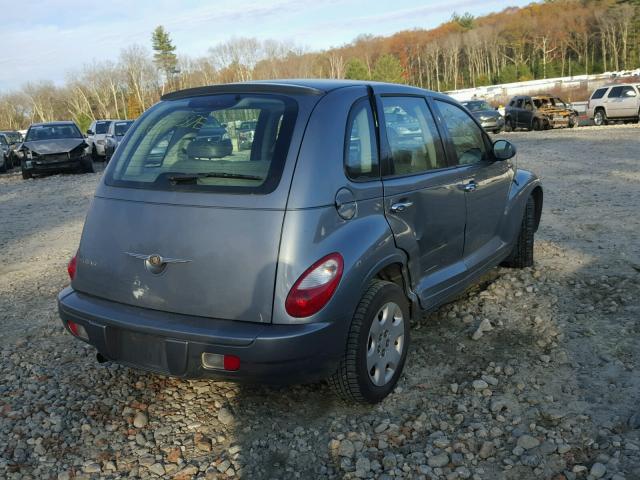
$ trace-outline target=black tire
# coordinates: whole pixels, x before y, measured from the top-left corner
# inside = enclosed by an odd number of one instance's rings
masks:
[[[26,180],[27,179],[31,179],[32,177],[32,173],[28,171],[23,168],[22,168],[21,172],[22,174],[22,178]]]
[[[86,173],[95,173],[95,171],[94,160],[92,156],[87,156],[82,160],[81,167],[81,172]]]
[[[541,122],[538,118],[534,118],[532,122],[532,126],[533,130],[538,131],[542,130],[542,126]]]
[[[501,133],[502,132],[502,128],[496,128],[498,129],[494,129],[493,131],[494,135],[495,133],[496,135]]]
[[[509,117],[508,116],[505,120],[505,131],[508,132],[512,132],[516,130],[515,124],[511,118]]]
[[[394,388],[402,373],[409,345],[409,308],[407,300],[401,287],[394,283],[380,280],[375,280],[370,283],[357,308],[351,323],[345,353],[336,370],[329,380],[332,387],[337,394],[348,402],[377,403],[384,399]],[[369,347],[369,335],[372,324],[385,305],[391,302],[395,303],[400,309],[404,318],[403,323],[404,332],[402,342],[402,351],[397,367],[388,382],[382,386],[377,386],[371,381],[367,365],[367,351]]]
[[[603,126],[608,124],[608,121],[606,113],[604,109],[600,108],[599,108],[595,111],[594,116],[594,124],[597,126]]]
[[[5,173],[7,170],[7,161],[5,160],[0,167],[0,173]]]
[[[534,245],[535,223],[535,200],[531,195],[527,201],[519,233],[513,249],[508,258],[503,262],[502,266],[513,268],[524,268],[533,266],[534,258]]]
[[[91,157],[93,161],[98,161],[98,157],[97,150],[95,146],[96,145],[93,145],[91,153]]]
[[[568,122],[568,127],[571,128],[575,128],[577,125],[578,124],[577,119],[575,115],[570,115]]]

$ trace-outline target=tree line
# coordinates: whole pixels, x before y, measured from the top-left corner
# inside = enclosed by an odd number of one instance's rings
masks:
[[[311,51],[293,43],[273,40],[260,41],[254,38],[233,38],[208,50],[207,55],[197,58],[177,53],[169,33],[160,26],[151,35],[151,50],[141,45],[133,45],[123,50],[116,61],[96,62],[68,75],[62,86],[45,81],[27,83],[17,90],[0,94],[0,129],[25,129],[30,123],[71,118],[84,128],[95,118],[135,118],[168,91],[210,84],[276,78],[341,78],[395,82],[441,91],[500,83],[632,69],[640,67],[640,0],[548,0],[519,8],[508,8],[500,12],[476,18],[468,14],[452,16],[451,20],[433,29],[416,29],[399,32],[388,37],[361,35],[348,44],[323,51]]]

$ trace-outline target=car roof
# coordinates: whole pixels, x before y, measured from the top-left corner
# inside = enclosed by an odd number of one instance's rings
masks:
[[[78,126],[72,121],[51,121],[49,122],[44,122],[34,123],[29,127],[37,126],[58,125],[71,125]]]
[[[219,93],[237,93],[250,92],[273,93],[308,95],[324,95],[336,89],[357,86],[369,86],[375,91],[385,90],[392,90],[398,93],[417,94],[428,94],[445,98],[446,96],[439,93],[406,85],[400,84],[344,79],[339,80],[331,79],[284,79],[282,80],[263,80],[246,82],[222,84],[192,88],[169,93],[162,96],[162,100],[173,100]]]

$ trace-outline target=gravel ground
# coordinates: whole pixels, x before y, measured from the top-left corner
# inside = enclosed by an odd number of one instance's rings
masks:
[[[78,242],[84,216],[100,174],[66,175],[23,181],[18,172],[0,176],[0,365],[0,478],[117,478],[121,477],[224,478],[307,478],[570,479],[640,479],[640,341],[640,242],[639,236],[640,174],[637,125],[504,134],[519,146],[519,166],[537,171],[545,185],[545,207],[536,245],[536,267],[520,271],[496,268],[472,291],[413,324],[413,343],[405,373],[395,392],[377,407],[341,404],[324,384],[275,389],[205,381],[185,381],[142,373],[125,367],[96,363],[93,350],[64,333],[57,316],[54,296],[67,282],[65,266]]]

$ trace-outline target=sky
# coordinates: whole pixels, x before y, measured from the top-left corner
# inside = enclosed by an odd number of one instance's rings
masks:
[[[209,48],[234,37],[250,37],[288,41],[311,50],[320,50],[348,43],[360,34],[388,35],[405,29],[434,27],[449,19],[454,12],[461,14],[467,12],[477,16],[509,7],[530,4],[531,0],[392,0],[171,0],[114,0],[91,2],[76,0],[0,0],[0,93],[15,89],[29,81],[47,80],[59,84],[85,65],[106,60],[117,60],[121,49],[134,44],[140,44],[150,49],[150,34],[156,26],[163,25],[170,33],[179,54],[197,57],[206,55]]]

